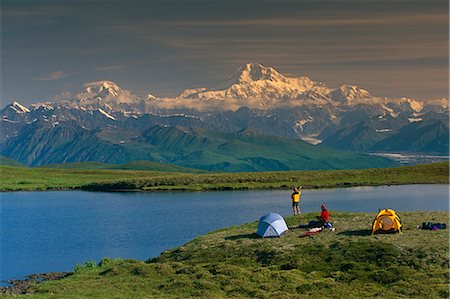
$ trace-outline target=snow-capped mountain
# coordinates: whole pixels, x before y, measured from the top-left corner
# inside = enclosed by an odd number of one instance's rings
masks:
[[[162,111],[179,110],[192,110],[213,112],[230,110],[235,111],[242,107],[261,110],[269,110],[302,106],[306,109],[313,107],[320,107],[327,110],[327,113],[335,117],[335,109],[348,110],[358,104],[377,106],[381,110],[399,114],[398,110],[408,109],[419,113],[425,104],[415,100],[406,98],[394,99],[373,96],[365,89],[351,85],[343,85],[337,88],[329,88],[324,83],[315,81],[305,76],[292,78],[284,76],[272,67],[266,67],[257,63],[250,63],[241,67],[233,74],[220,83],[207,87],[187,89],[175,98],[160,98],[150,93],[143,99],[113,82],[107,80],[88,83],[84,85],[85,90],[75,95],[63,94],[57,97],[57,103],[45,103],[55,108],[55,104],[62,107],[92,110],[100,109],[113,117],[115,113],[121,112],[126,115],[151,113],[158,114]],[[446,102],[444,98],[440,104],[445,106]]]
[[[342,85],[341,87],[331,90],[329,90],[327,96],[337,102],[341,104],[352,104],[361,103],[361,101],[366,100],[366,101],[373,98],[368,91],[357,86],[347,85]]]
[[[120,112],[127,114],[144,113],[147,101],[149,100],[144,100],[135,95],[130,91],[119,87],[115,82],[105,80],[103,81],[91,82],[84,85],[85,91],[74,95],[70,95],[64,94],[58,97],[57,104],[61,106],[80,109],[95,110],[102,111],[110,116],[115,112]]]
[[[315,82],[306,77],[290,78],[283,76],[273,68],[269,67],[265,67],[260,64],[255,63],[251,63],[243,66],[236,71],[236,73],[226,79],[222,82],[209,88],[190,89],[183,92],[179,97],[196,99],[209,100],[244,99],[257,99],[261,100],[286,99],[295,99],[299,95],[320,85],[320,83]]]
[[[30,111],[29,109],[19,103],[20,102],[14,101],[8,108],[13,110],[15,112],[21,114],[25,113],[29,113]]]
[[[297,137],[316,143],[322,141],[316,138],[327,127],[331,125],[339,125],[343,115],[347,112],[352,111],[359,105],[367,106],[372,113],[383,118],[387,113],[395,117],[399,115],[414,120],[418,119],[417,114],[425,107],[424,103],[412,99],[404,98],[394,99],[375,96],[368,91],[357,86],[345,84],[336,88],[331,88],[321,82],[315,81],[305,76],[291,78],[283,75],[273,68],[254,63],[249,63],[239,68],[235,73],[219,83],[211,86],[184,90],[180,95],[174,98],[160,98],[150,95],[144,112],[161,115],[171,115],[175,113],[191,113],[203,118],[207,115],[239,110],[246,107],[265,115],[277,116],[277,110],[295,110],[297,119],[289,119],[290,137]],[[286,112],[279,114],[278,122],[282,122]],[[441,101],[445,106],[446,101]]]
[[[345,84],[337,88],[329,88],[324,83],[315,81],[305,76],[292,78],[284,76],[272,67],[266,67],[257,63],[249,63],[238,69],[235,74],[229,77],[219,84],[206,88],[187,89],[180,94],[177,98],[182,99],[195,99],[199,105],[203,101],[209,102],[214,101],[220,101],[215,108],[218,109],[222,108],[227,109],[226,102],[243,107],[247,107],[261,109],[272,109],[280,107],[307,105],[307,106],[322,105],[329,104],[336,107],[354,106],[360,104],[379,104],[394,103],[399,104],[408,102],[413,110],[424,105],[413,99],[390,99],[373,96],[366,90],[357,86]]]
[[[5,107],[2,111],[2,119],[5,119],[11,121],[18,121],[22,120],[27,117],[26,116],[27,113],[30,113],[30,109],[21,104],[17,101],[13,101],[13,102]]]
[[[72,137],[67,132],[76,132],[88,140],[106,128],[122,132],[123,136],[138,136],[141,132],[157,125],[168,126],[196,127],[216,132],[234,133],[249,130],[264,134],[303,140],[313,144],[321,143],[330,147],[361,152],[380,151],[441,153],[448,154],[448,99],[442,99],[423,102],[404,97],[395,99],[375,96],[361,87],[348,84],[333,88],[304,76],[292,78],[283,75],[273,68],[252,62],[241,67],[233,75],[213,86],[185,90],[176,98],[161,98],[149,93],[144,99],[110,81],[98,81],[85,84],[82,92],[74,95],[62,94],[56,101],[34,104],[28,107],[15,101],[0,111],[0,145],[8,144],[7,150],[18,151],[33,137],[34,142],[39,141],[38,135],[45,131],[50,134],[67,134],[51,140],[63,140]],[[30,158],[17,155],[23,163],[33,164]],[[48,152],[46,158],[38,161],[51,161],[52,157]],[[33,155],[40,155],[38,151],[33,151]],[[11,157],[9,152],[0,153]]]

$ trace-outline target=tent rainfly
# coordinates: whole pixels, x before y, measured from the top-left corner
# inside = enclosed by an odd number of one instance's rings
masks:
[[[263,238],[270,237],[279,237],[285,232],[289,230],[285,221],[281,215],[274,213],[270,213],[265,215],[260,218],[258,228],[256,233]]]
[[[401,235],[402,226],[400,218],[393,209],[384,209],[380,210],[374,221],[372,228],[372,235],[378,233],[400,233]]]

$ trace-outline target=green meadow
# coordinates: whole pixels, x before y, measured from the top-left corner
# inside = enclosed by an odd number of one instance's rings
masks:
[[[65,279],[37,284],[27,290],[28,295],[18,295],[25,298],[184,298],[192,297],[207,298],[418,298],[449,298],[449,235],[447,230],[430,231],[416,228],[423,221],[445,222],[448,226],[449,212],[410,212],[400,213],[404,227],[402,234],[371,235],[371,225],[376,214],[336,212],[330,212],[336,231],[327,230],[308,237],[299,238],[306,230],[297,228],[299,224],[315,218],[313,213],[286,217],[290,230],[287,235],[280,238],[262,239],[256,236],[257,221],[241,226],[222,229],[199,237],[180,247],[163,252],[160,256],[146,261],[111,259],[106,258],[79,265]]]
[[[447,162],[433,164],[387,168],[380,168],[356,170],[325,170],[303,171],[251,172],[227,173],[189,173],[187,169],[172,168],[168,169],[160,165],[158,169],[141,167],[140,169],[153,169],[151,170],[98,169],[98,165],[89,165],[90,169],[80,169],[75,165],[68,168],[58,167],[37,167],[33,168],[12,166],[0,166],[0,191],[37,190],[59,190],[76,189],[106,191],[127,190],[153,191],[158,190],[188,190],[192,191],[213,190],[264,189],[289,188],[293,186],[302,185],[306,188],[320,188],[387,185],[400,184],[449,184],[449,166]]]
[[[290,230],[283,238],[263,239],[256,236],[257,221],[237,227],[226,228],[198,237],[180,247],[165,251],[160,256],[144,261],[105,258],[100,261],[88,261],[75,267],[64,279],[34,284],[26,290],[26,294],[13,294],[6,290],[5,297],[48,298],[183,298],[191,297],[208,298],[371,298],[449,298],[449,230],[428,231],[415,228],[423,222],[430,221],[449,224],[449,212],[407,212],[399,214],[404,225],[403,234],[371,236],[371,226],[376,214],[339,212],[331,211],[331,219],[336,231],[326,230],[309,237],[299,238],[306,230],[297,226],[313,219],[317,214],[311,213],[285,217]],[[143,170],[104,169],[104,165],[94,164],[88,169],[79,169],[79,165],[69,165],[33,168],[13,166],[1,166],[0,190],[63,190],[72,189],[113,191],[122,190],[217,190],[286,188],[299,185],[309,188],[368,186],[400,184],[449,184],[449,163],[443,163],[414,166],[357,170],[296,171],[239,173],[189,173],[179,169],[167,169],[160,165],[158,170],[152,170],[146,165]]]

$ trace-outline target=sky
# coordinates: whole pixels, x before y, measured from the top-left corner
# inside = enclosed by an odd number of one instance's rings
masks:
[[[212,85],[232,74],[243,64],[254,62],[273,67],[286,76],[307,76],[316,81],[324,82],[330,87],[337,87],[345,83],[357,85],[377,96],[414,98],[420,100],[448,98],[449,88],[449,2],[445,0],[341,0],[272,0],[202,0],[129,1],[73,0],[45,1],[1,0],[1,107],[15,100],[27,105],[34,102],[51,101],[63,92],[82,92],[84,83],[102,80],[110,80],[140,96],[150,93],[159,96],[176,96],[185,89]]]

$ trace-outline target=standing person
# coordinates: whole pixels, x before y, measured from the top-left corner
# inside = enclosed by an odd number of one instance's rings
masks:
[[[294,187],[293,190],[293,192],[291,196],[292,200],[292,207],[294,214],[295,215],[299,215],[300,213],[299,203],[301,195],[301,191],[302,187],[301,186],[298,188]]]

